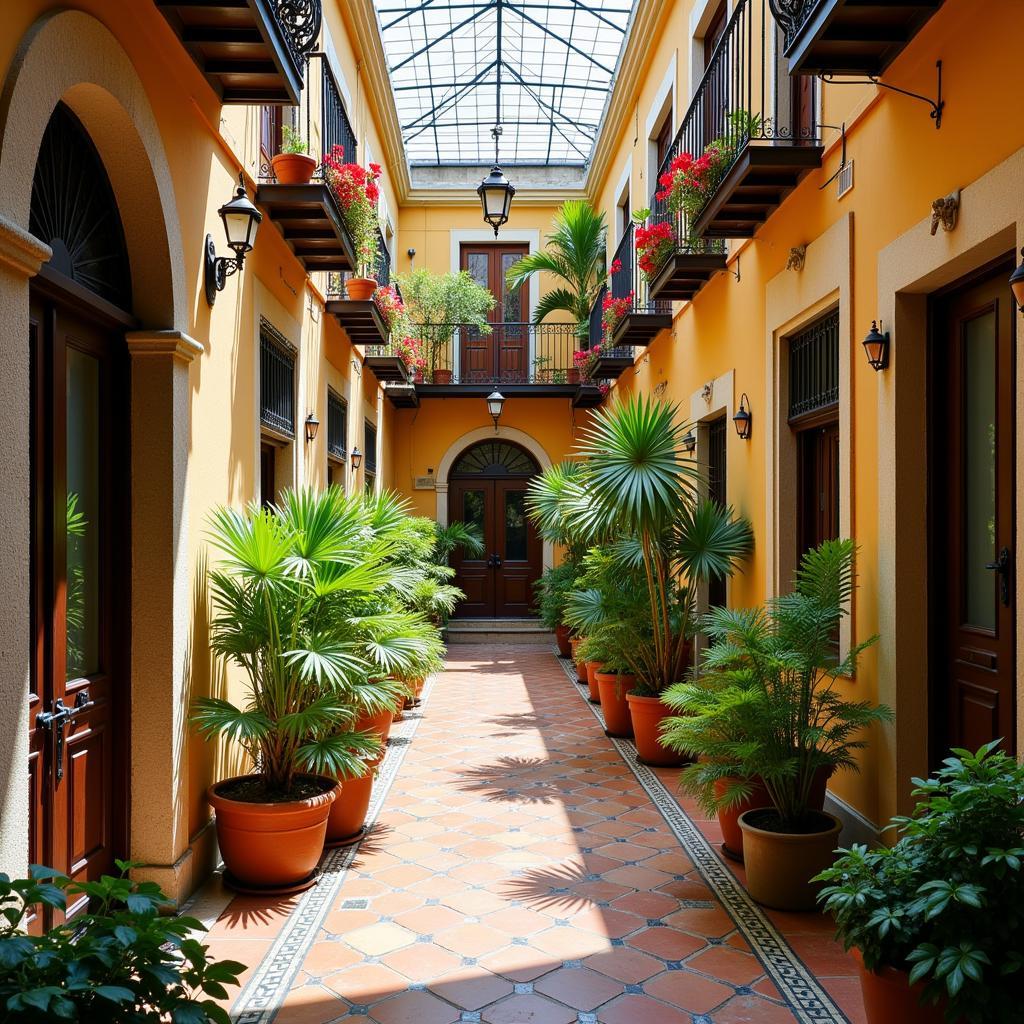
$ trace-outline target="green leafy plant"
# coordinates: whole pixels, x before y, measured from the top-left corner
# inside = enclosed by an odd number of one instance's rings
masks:
[[[588,336],[590,312],[605,281],[606,241],[605,217],[584,200],[570,200],[561,206],[554,220],[554,230],[546,239],[546,250],[527,254],[509,269],[506,277],[508,290],[515,292],[535,274],[549,274],[563,281],[564,285],[551,290],[541,297],[534,312],[533,321],[538,324],[556,312],[569,313],[576,325],[578,337],[584,338]]]
[[[841,851],[838,861],[816,879],[827,884],[818,897],[835,919],[844,948],[858,947],[868,970],[888,966],[909,971],[909,983],[923,982],[925,1001],[947,1000],[947,1021],[1019,1023],[1024,1020],[1024,948],[1021,943],[1024,921],[1024,766],[998,750],[998,740],[973,752],[958,748],[929,779],[914,779],[917,804],[912,817],[894,817],[890,826],[902,836],[893,847],[870,850],[861,844]]]
[[[177,1024],[230,1024],[229,1014],[215,1001],[228,999],[228,986],[236,986],[245,965],[232,961],[212,961],[207,947],[190,934],[205,930],[197,919],[161,914],[170,902],[153,882],[131,882],[127,873],[136,865],[118,860],[119,874],[80,884],[48,868],[32,867],[29,879],[12,879],[0,873],[0,1002],[2,1019],[10,1024],[35,1024],[48,1021],[119,1024],[173,1021]],[[89,898],[88,910],[38,936],[24,933],[28,917],[49,908],[64,912],[68,896]]]
[[[841,655],[837,641],[841,619],[848,614],[855,587],[855,546],[851,540],[831,540],[804,554],[797,572],[794,591],[771,600],[763,608],[743,609],[716,608],[703,619],[703,628],[712,641],[703,658],[698,679],[670,688],[665,701],[679,714],[666,725],[665,744],[701,760],[684,770],[681,783],[711,811],[736,802],[749,793],[751,779],[760,776],[778,813],[780,831],[799,827],[808,819],[810,790],[820,771],[858,768],[853,752],[866,746],[866,730],[874,723],[892,718],[888,708],[846,698],[836,683],[855,674],[860,654],[878,640],[872,635]],[[716,798],[714,783],[725,780],[724,794]]]
[[[290,155],[308,155],[308,145],[298,130],[288,125],[282,125],[282,140],[280,148],[280,153]]]
[[[568,598],[574,587],[579,571],[578,566],[570,560],[565,560],[558,565],[549,567],[535,585],[535,607],[541,622],[546,629],[553,630],[565,624],[565,614]]]

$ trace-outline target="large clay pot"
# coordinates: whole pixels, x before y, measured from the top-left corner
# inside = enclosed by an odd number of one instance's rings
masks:
[[[271,165],[275,177],[278,183],[288,185],[304,185],[309,183],[317,165],[316,159],[304,154],[291,154],[281,153],[272,158]]]
[[[575,666],[578,681],[582,683],[587,681],[586,663],[578,657],[577,651],[584,638],[579,637],[573,637],[570,642],[571,656]]]
[[[367,301],[371,299],[378,286],[377,280],[371,278],[349,277],[346,283],[346,289],[349,299],[353,301]]]
[[[600,663],[589,661],[585,663],[586,667],[586,677],[589,689],[589,699],[591,703],[600,704],[600,693],[597,682],[597,673],[600,668]]]
[[[858,964],[865,1012],[868,1024],[945,1024],[945,1005],[942,1000],[937,1004],[922,1004],[920,998],[924,990],[924,982],[909,985],[909,972],[886,966],[870,971],[865,967],[859,950],[854,950],[853,955]]]
[[[358,840],[363,833],[372,793],[374,774],[372,767],[363,777],[341,780],[339,794],[331,807],[327,825],[326,846],[331,848],[350,844]]]
[[[555,637],[559,652],[562,657],[569,657],[571,652],[571,647],[570,643],[571,637],[571,631],[569,627],[564,625],[558,625],[555,630]]]
[[[372,714],[365,712],[358,717],[353,729],[361,732],[367,731],[377,734],[381,741],[382,745],[386,745],[394,719],[394,709],[386,708],[385,710]],[[383,750],[380,756],[383,757]]]
[[[434,369],[432,373],[432,380],[434,384],[449,384],[452,382],[453,372],[451,369]]]
[[[660,736],[661,722],[675,714],[657,697],[650,697],[629,693],[627,699],[634,732],[638,758],[642,763],[653,766],[668,767],[678,766],[683,763],[682,757],[662,744]]]
[[[820,887],[809,880],[833,863],[841,826],[839,819],[826,812],[813,812],[820,821],[820,829],[806,834],[788,834],[766,830],[758,826],[759,818],[774,813],[764,808],[745,812],[739,819],[748,891],[758,903],[776,909],[790,911],[808,911],[816,909],[816,895]]]
[[[772,801],[761,779],[752,780],[753,788],[749,796],[739,802],[718,810],[717,814],[723,837],[722,849],[727,856],[740,862],[744,861],[743,848],[743,835],[738,822],[739,816],[749,810],[772,806]],[[722,798],[733,779],[719,779],[714,782],[715,797]]]
[[[636,676],[623,673],[607,673],[599,671],[596,676],[600,700],[606,727],[606,733],[613,737],[633,737],[633,726],[626,697],[628,692],[636,682]]]
[[[808,792],[808,807],[819,811],[823,810],[826,794],[828,780],[834,772],[834,766],[822,766],[817,769]]]
[[[237,800],[221,795],[221,790],[229,790],[242,776],[225,780],[208,788],[208,799],[216,814],[216,831],[221,854],[229,873],[229,880],[238,883],[238,887],[269,892],[297,891],[315,882],[314,871],[323,851],[329,813],[340,789],[335,781],[319,776],[312,776],[323,784],[323,791],[315,796],[281,803],[256,803]]]

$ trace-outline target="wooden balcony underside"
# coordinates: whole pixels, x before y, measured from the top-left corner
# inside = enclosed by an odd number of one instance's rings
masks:
[[[633,311],[625,315],[616,328],[612,338],[612,343],[614,347],[629,346],[644,347],[661,331],[671,327],[672,315],[668,311],[660,312]]]
[[[726,255],[722,253],[694,253],[678,251],[665,262],[648,288],[651,297],[661,300],[692,300],[697,293],[715,273],[726,270]]]
[[[345,271],[353,269],[355,260],[352,243],[334,198],[325,184],[289,185],[276,184],[261,184],[257,189],[256,202],[281,231],[284,238],[307,271]]]
[[[594,372],[592,376],[597,379],[616,379],[634,364],[634,349],[630,347],[607,348],[598,358]]]
[[[327,313],[333,315],[355,345],[378,345],[386,343],[388,339],[388,331],[375,302],[371,300],[357,301],[346,299],[328,299],[326,306]]]
[[[404,384],[409,382],[405,362],[395,355],[383,354],[370,354],[365,357],[365,366],[373,372],[379,382],[389,382]]]

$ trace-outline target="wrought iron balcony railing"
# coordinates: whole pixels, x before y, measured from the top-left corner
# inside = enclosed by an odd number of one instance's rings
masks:
[[[765,0],[740,0],[715,48],[676,135],[658,171],[649,225],[670,224],[674,253],[705,258],[723,253],[723,238],[751,236],[807,169],[820,163],[821,145],[817,120],[817,82],[813,79],[791,79],[778,60],[782,45],[781,32],[771,17]],[[665,176],[674,170],[685,175],[685,185],[673,195]],[[673,253],[672,245],[664,245],[655,263],[663,265]],[[700,272],[691,278],[700,287]]]
[[[641,270],[635,242],[637,225],[629,223],[615,250],[611,261],[610,292],[612,299],[621,306],[617,323],[612,332],[611,337],[605,340],[602,351],[611,356],[609,345],[615,347],[647,344],[659,331],[671,325],[672,302],[654,298],[649,289],[647,277]]]

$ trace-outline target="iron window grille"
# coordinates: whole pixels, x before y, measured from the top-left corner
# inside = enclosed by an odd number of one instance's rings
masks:
[[[789,339],[789,421],[837,405],[839,398],[839,312],[835,310],[813,322]]]
[[[269,321],[261,317],[260,328],[260,421],[262,425],[290,438],[295,437],[295,402],[294,385],[296,349]]]
[[[345,401],[333,391],[329,390],[328,395],[327,436],[327,447],[328,457],[340,461],[347,461],[347,407]]]
[[[377,429],[375,425],[369,421],[366,421],[364,431],[364,451],[363,455],[365,471],[369,474],[376,474],[377,468]]]

